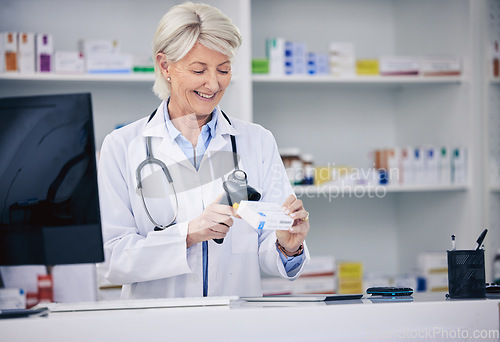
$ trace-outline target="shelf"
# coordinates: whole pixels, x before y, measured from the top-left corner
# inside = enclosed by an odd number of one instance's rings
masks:
[[[112,74],[114,73],[98,74],[68,74],[46,73],[42,73],[22,74],[12,72],[14,73],[0,73],[0,81],[4,80],[21,81],[66,81],[70,82],[74,81],[95,82],[134,82],[153,83],[155,80],[155,73],[120,73]],[[236,81],[238,77],[233,75],[232,81]]]
[[[468,191],[469,186],[465,184],[451,185],[391,185],[387,186],[363,185],[343,185],[330,185],[326,184],[321,186],[295,186],[293,187],[295,194],[299,197],[309,197],[313,196],[322,197],[322,196],[331,198],[337,196],[379,198],[383,197],[388,193],[403,193],[426,192]]]
[[[23,74],[15,73],[4,73],[0,75],[0,80],[10,80],[33,81],[78,81],[121,82],[154,82],[155,77],[153,73],[147,73],[111,74],[68,74],[46,73]]]
[[[426,76],[428,77],[420,76],[361,76],[338,78],[327,75],[322,76],[306,75],[295,75],[281,76],[261,75],[256,74],[251,76],[254,83],[322,83],[345,84],[413,84],[446,83],[459,83],[463,82],[463,76]]]

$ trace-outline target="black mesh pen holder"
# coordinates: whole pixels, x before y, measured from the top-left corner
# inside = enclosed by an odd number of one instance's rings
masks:
[[[448,275],[449,297],[452,298],[485,298],[486,294],[485,289],[485,274],[484,249],[478,250],[453,250],[447,252],[448,268]]]

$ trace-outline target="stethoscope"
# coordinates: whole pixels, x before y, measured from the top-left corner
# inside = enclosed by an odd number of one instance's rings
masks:
[[[146,158],[138,166],[136,170],[137,186],[140,193],[144,209],[151,223],[155,226],[154,231],[160,231],[166,229],[175,223],[178,213],[178,199],[171,175],[165,163],[153,156],[152,149],[151,136],[146,136]],[[174,215],[170,222],[166,225],[162,225],[156,222],[149,211],[143,194],[142,173],[142,169],[149,165],[156,165],[160,167],[168,182],[169,183],[175,198],[175,208]],[[232,147],[234,165],[236,170],[243,172],[238,167],[236,144],[234,135],[230,135]],[[224,112],[221,111],[223,116],[231,126],[231,122]],[[151,115],[148,120],[148,124],[156,113],[156,109]]]

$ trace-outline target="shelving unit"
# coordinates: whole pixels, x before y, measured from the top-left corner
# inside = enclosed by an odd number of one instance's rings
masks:
[[[69,74],[47,73],[20,74],[18,73],[0,73],[0,81],[40,81],[71,82],[116,82],[135,83],[133,82],[152,84],[155,79],[154,73],[130,73],[104,74]],[[238,77],[233,75],[231,82],[237,82]]]
[[[51,33],[54,37],[55,50],[76,50],[78,39],[115,39],[119,42],[121,51],[139,56],[147,56],[151,54],[152,41],[157,24],[163,15],[173,6],[180,2],[175,0],[163,1],[156,0],[126,1],[117,9],[115,0],[91,0],[69,4],[61,0],[47,0],[41,1],[23,0],[9,1],[8,10],[0,11],[0,31],[6,31]],[[75,92],[90,92],[92,97],[96,135],[96,147],[100,147],[105,136],[116,127],[131,122],[148,115],[159,105],[160,101],[152,92],[154,74],[100,74],[66,75],[52,73],[23,75],[12,73],[0,74],[0,96],[42,95],[47,94]],[[250,42],[247,38],[243,43],[233,65],[234,76],[220,105],[228,115],[252,121],[252,95],[250,61]],[[207,2],[222,9],[236,24],[244,37],[250,37],[250,0],[212,0]],[[49,1],[57,10],[57,20],[50,20],[38,14],[46,12]],[[140,19],[136,13],[141,13]]]
[[[327,184],[318,186],[310,185],[301,185],[293,187],[296,194],[299,198],[311,196],[326,196],[324,197],[340,195],[352,197],[365,196],[372,196],[375,198],[380,198],[391,193],[403,193],[426,192],[468,191],[470,187],[466,185],[390,185],[386,186],[382,185],[332,185]],[[492,191],[500,191],[500,186],[498,187],[492,187]]]
[[[143,74],[139,73],[123,74],[68,74],[46,73],[23,74],[15,73],[4,73],[0,75],[0,80],[5,81],[54,81],[69,82],[73,81],[94,82],[133,82],[152,83],[155,79],[154,74]]]
[[[215,0],[207,2],[218,7],[231,17],[243,33],[244,42],[234,63],[235,77],[221,105],[228,114],[261,124],[274,134],[280,147],[298,146],[305,152],[314,154],[317,165],[332,162],[360,167],[372,166],[367,155],[373,148],[426,144],[467,147],[469,152],[469,180],[467,185],[451,186],[387,187],[387,195],[382,198],[357,197],[351,192],[332,201],[317,196],[328,188],[295,188],[314,198],[303,197],[307,210],[311,212],[311,231],[308,242],[312,255],[331,254],[339,260],[361,260],[367,273],[395,275],[414,270],[418,253],[428,251],[445,251],[449,246],[449,235],[456,234],[458,248],[470,248],[485,224],[495,223],[494,209],[500,200],[497,187],[491,188],[483,179],[489,145],[483,138],[488,130],[485,100],[480,96],[484,85],[497,89],[500,79],[492,79],[480,68],[484,61],[478,51],[485,29],[478,30],[477,22],[485,22],[488,8],[482,0],[376,0],[287,0],[285,4],[276,0]],[[178,1],[145,0],[140,2],[129,0],[118,9],[114,0],[90,0],[71,4],[60,0],[50,0],[58,9],[58,20],[46,20],[38,14],[47,7],[46,1],[9,0],[9,11],[0,11],[0,30],[46,32],[54,34],[56,49],[73,51],[79,38],[113,38],[122,43],[122,51],[144,55],[150,53],[150,45],[156,25],[162,15]],[[340,79],[327,76],[288,76],[250,75],[251,58],[264,56],[265,39],[273,36],[307,42],[311,51],[326,51],[330,41],[353,41],[359,58],[371,58],[383,55],[449,55],[462,57],[464,73],[459,77],[360,77]],[[116,126],[148,115],[160,102],[152,93],[153,75],[6,75],[0,75],[0,93],[4,96],[86,91],[92,93],[98,147],[106,134]],[[497,226],[488,236],[491,249],[496,248],[500,240]]]
[[[383,55],[426,56],[438,55],[461,56],[463,72],[461,77],[431,77],[411,76],[395,77],[371,76],[342,79],[329,76],[285,76],[253,75],[254,120],[273,132],[280,147],[298,147],[305,153],[313,153],[316,165],[334,164],[362,168],[372,167],[369,155],[373,149],[396,146],[415,146],[426,144],[437,146],[463,146],[468,148],[469,181],[467,185],[437,186],[388,186],[381,197],[366,195],[374,188],[358,187],[363,196],[356,196],[356,190],[328,186],[312,187],[295,187],[311,216],[311,232],[307,240],[313,255],[330,254],[341,260],[358,260],[363,262],[367,273],[392,275],[415,271],[419,252],[445,251],[449,246],[449,236],[454,233],[458,238],[458,248],[468,248],[477,238],[485,221],[482,210],[484,187],[479,176],[483,164],[481,138],[483,131],[477,88],[481,81],[474,77],[480,68],[473,46],[478,37],[475,20],[482,8],[473,0],[448,1],[332,1],[314,0],[306,2],[295,0],[288,1],[286,6],[275,0],[253,0],[252,5],[252,52],[254,58],[264,57],[265,39],[275,37],[306,43],[311,51],[326,52],[331,41],[347,41],[355,43],[357,58],[372,58]]]
[[[357,84],[418,84],[451,83],[462,83],[464,79],[460,76],[449,76],[445,77],[441,76],[437,77],[407,76],[363,76],[340,78],[324,75],[319,76],[299,75],[273,76],[275,75],[253,75],[252,78],[253,83],[317,83],[350,84],[352,83]]]

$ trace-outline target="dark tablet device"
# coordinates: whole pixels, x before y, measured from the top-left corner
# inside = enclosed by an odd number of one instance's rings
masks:
[[[48,315],[49,311],[47,308],[39,308],[37,309],[10,309],[0,310],[0,319],[13,318],[22,318],[32,316],[44,316]]]
[[[241,297],[242,300],[252,302],[310,302],[329,301],[344,300],[361,299],[364,294],[295,294],[293,295],[271,295],[259,297]]]
[[[373,295],[390,296],[409,296],[413,293],[413,289],[408,287],[371,287],[367,289],[366,293],[369,294]]]

